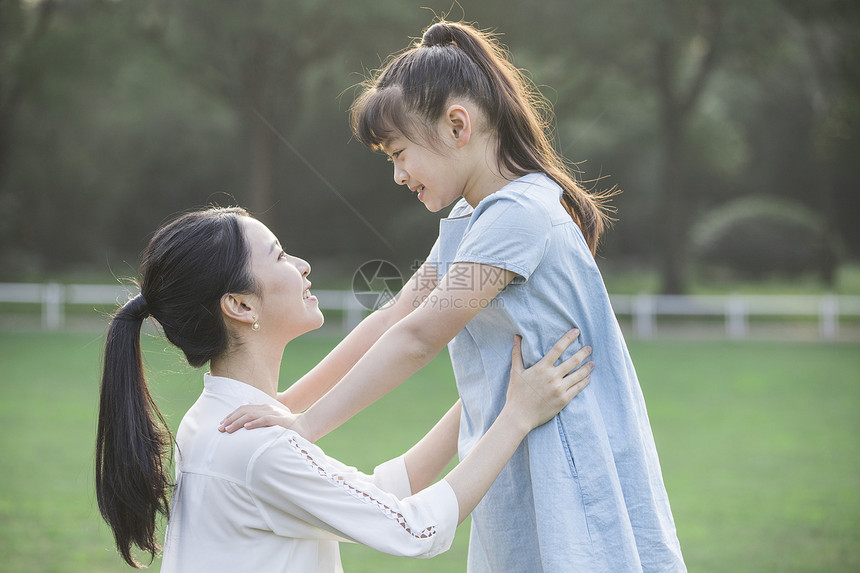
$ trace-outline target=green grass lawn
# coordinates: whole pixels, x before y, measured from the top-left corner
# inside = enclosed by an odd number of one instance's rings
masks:
[[[630,344],[648,406],[682,546],[690,572],[743,572],[860,571],[860,346],[786,343],[637,341]],[[113,550],[112,540],[95,507],[93,487],[93,447],[101,337],[95,334],[0,333],[0,479],[0,571],[91,572],[128,570]],[[364,470],[409,448],[457,398],[447,357],[441,356],[410,381],[321,442],[327,452]],[[154,393],[174,428],[201,388],[201,374],[183,366],[178,354],[158,338],[147,338],[145,348]],[[387,557],[362,547],[344,544],[342,551],[346,572],[415,571],[464,571],[468,528],[461,527],[453,550],[428,562]],[[283,384],[301,375],[337,341],[330,338],[309,336],[290,345],[284,359]]]

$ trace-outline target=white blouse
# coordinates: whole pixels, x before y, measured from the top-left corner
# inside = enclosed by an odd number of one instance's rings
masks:
[[[224,433],[218,432],[218,423],[237,407],[246,404],[279,403],[263,392],[237,380],[205,375],[203,394],[184,416],[177,433],[176,482],[171,515],[165,538],[162,572],[323,572],[342,572],[338,541],[355,541],[393,555],[430,558],[451,547],[458,519],[458,504],[454,492],[444,479],[412,496],[404,460],[402,456],[381,464],[370,477],[325,455],[323,451],[294,432],[278,427]]]

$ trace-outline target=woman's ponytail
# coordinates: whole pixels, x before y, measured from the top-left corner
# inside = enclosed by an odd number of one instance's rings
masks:
[[[163,418],[150,395],[144,375],[140,345],[142,321],[150,314],[145,298],[139,294],[123,306],[112,319],[107,335],[101,384],[96,446],[96,492],[100,512],[113,531],[118,551],[129,565],[139,567],[130,552],[134,544],[154,557],[159,548],[156,536],[156,521],[158,514],[169,516],[168,492],[171,486],[163,464],[164,454],[173,442]]]
[[[181,349],[192,367],[200,367],[228,351],[231,341],[220,307],[221,298],[228,293],[247,294],[260,292],[250,268],[250,252],[239,220],[249,215],[242,208],[213,208],[187,213],[157,230],[142,254],[139,281],[141,293],[121,307],[112,319],[107,335],[101,384],[96,446],[96,492],[100,512],[114,533],[117,548],[127,563],[138,568],[130,551],[135,545],[154,558],[159,548],[156,536],[158,515],[169,517],[169,496],[172,486],[164,467],[173,439],[149,391],[144,374],[140,344],[142,323],[149,315],[157,322],[169,341]]]

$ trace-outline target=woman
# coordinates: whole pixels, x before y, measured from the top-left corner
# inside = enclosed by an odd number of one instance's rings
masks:
[[[457,525],[473,510],[529,430],[554,417],[588,382],[592,364],[572,372],[590,352],[587,347],[559,365],[553,365],[579,333],[571,331],[534,368],[523,369],[517,340],[507,404],[497,422],[468,456],[440,482],[432,483],[455,453],[460,407],[457,403],[424,438],[404,455],[381,465],[369,477],[336,461],[294,432],[278,426],[230,434],[218,431],[219,420],[242,404],[266,404],[275,420],[290,413],[277,402],[278,371],[287,342],[322,325],[323,318],[307,278],[311,268],[304,260],[286,254],[270,230],[239,208],[212,209],[186,214],[158,230],[142,255],[140,294],[121,308],[112,320],[106,342],[96,446],[96,490],[101,513],[113,531],[119,551],[127,563],[137,567],[130,550],[135,545],[154,556],[157,550],[156,519],[159,513],[169,517],[162,571],[341,571],[337,541],[353,540],[397,556],[431,557],[449,548]],[[140,346],[140,326],[148,315],[156,319],[170,341],[182,350],[192,367],[210,366],[201,396],[184,417],[176,437],[176,479],[172,508],[167,500],[171,485],[162,462],[172,439],[149,392],[143,373]]]

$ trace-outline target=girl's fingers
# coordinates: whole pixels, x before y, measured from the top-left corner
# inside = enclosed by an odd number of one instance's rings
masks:
[[[242,406],[229,415],[219,427],[228,433],[232,433],[243,427],[249,422],[259,417],[256,406],[249,405],[247,406]]]
[[[584,346],[573,355],[558,366],[566,375],[576,369],[592,352],[592,347],[588,346]]]
[[[245,405],[237,408],[221,421],[219,427],[225,427],[231,424],[236,420],[245,414],[251,406]]]
[[[233,412],[222,420],[219,425],[218,430],[224,432],[240,415],[238,410]]]
[[[547,362],[551,365],[555,363],[560,358],[563,353],[576,339],[579,335],[579,329],[574,328],[563,335],[554,345],[542,360]]]
[[[232,433],[242,428],[249,429],[276,425],[283,416],[288,416],[292,413],[286,408],[280,408],[273,405],[245,405],[239,407],[231,413],[219,424],[218,429],[220,432]]]
[[[273,425],[272,416],[263,416],[258,418],[251,420],[243,425],[246,429],[253,429]]]
[[[248,420],[248,415],[242,414],[241,416],[235,417],[227,423],[221,425],[226,433],[232,433],[244,426],[244,425]]]
[[[249,429],[263,426],[271,424],[262,423],[264,420],[271,419],[271,416],[265,415],[259,415],[252,412],[248,412],[243,415],[224,428],[227,433],[232,433],[243,428]]]

